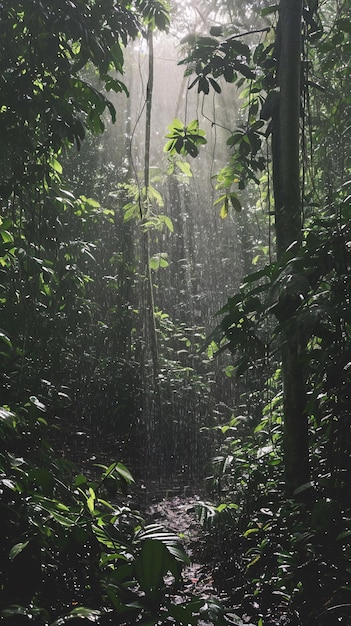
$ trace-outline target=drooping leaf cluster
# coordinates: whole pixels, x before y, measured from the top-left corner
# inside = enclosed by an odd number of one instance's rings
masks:
[[[198,120],[193,120],[185,127],[180,120],[174,119],[172,123],[168,128],[169,132],[165,137],[169,140],[164,147],[164,151],[169,153],[171,157],[177,153],[181,155],[191,154],[189,155],[193,157],[198,156],[199,152],[198,146],[208,143],[204,136],[205,132],[199,128],[199,124]]]
[[[2,177],[1,193],[7,198],[18,181],[30,183],[34,177],[42,180],[46,173],[46,161],[50,152],[55,153],[65,145],[75,143],[79,149],[87,129],[95,133],[101,132],[104,128],[103,115],[106,109],[115,118],[114,107],[92,81],[86,79],[82,71],[89,63],[95,68],[100,79],[107,90],[126,91],[125,85],[115,76],[123,71],[123,47],[131,37],[135,37],[141,28],[137,16],[129,3],[117,5],[111,0],[102,4],[96,3],[62,1],[48,3],[36,2],[18,2],[3,3],[0,8],[0,17],[2,25],[0,37],[1,94],[0,125],[3,146],[1,163]]]

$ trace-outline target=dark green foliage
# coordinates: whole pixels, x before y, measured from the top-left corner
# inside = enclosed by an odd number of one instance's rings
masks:
[[[189,87],[198,86],[198,91],[208,95],[211,85],[218,94],[221,90],[217,81],[218,77],[224,77],[226,81],[231,83],[236,81],[238,74],[250,79],[255,76],[250,66],[251,55],[249,47],[241,41],[232,36],[219,42],[215,39],[211,37],[198,37],[186,58],[180,62],[187,65],[192,69],[187,70],[188,74],[192,73],[193,68],[195,68],[196,77]]]
[[[164,0],[135,0],[135,5],[137,10],[142,16],[145,22],[150,25],[154,28],[161,30],[167,30],[169,26],[169,15],[168,6]]]
[[[202,557],[213,565],[216,584],[227,591],[233,604],[233,610],[254,616],[258,623],[276,624],[283,618],[286,624],[297,626],[337,623],[348,624],[350,601],[347,581],[349,574],[351,513],[349,503],[332,484],[330,475],[320,473],[315,483],[303,486],[293,501],[282,498],[282,460],[280,449],[282,434],[281,393],[277,393],[264,408],[264,417],[256,427],[249,417],[240,416],[233,418],[229,424],[221,428],[223,435],[221,454],[213,461],[213,474],[209,479],[209,484],[219,504],[200,503],[195,507],[208,536],[202,547]],[[323,464],[324,459],[319,448],[320,440],[311,445],[313,458]],[[269,383],[272,392],[279,387],[279,371]]]
[[[310,455],[313,468],[313,480],[318,480],[322,467],[329,481],[329,489],[343,491],[350,471],[349,459],[351,442],[348,432],[348,411],[346,407],[350,391],[350,382],[348,373],[350,334],[348,301],[350,297],[350,287],[348,277],[349,238],[348,219],[330,218],[319,220],[317,237],[315,229],[311,229],[300,252],[290,259],[288,253],[283,262],[271,264],[248,278],[240,293],[229,299],[227,306],[220,312],[225,316],[211,338],[232,351],[237,375],[243,375],[247,370],[252,374],[260,368],[267,372],[267,363],[274,361],[282,332],[290,333],[293,327],[298,329],[300,341],[300,364],[306,376],[308,395],[308,411],[313,439],[320,449],[316,460],[312,451]],[[272,312],[277,321],[273,323]]]
[[[214,439],[208,431],[201,431],[204,427],[213,422],[212,412],[214,404],[214,377],[213,364],[199,349],[204,339],[203,328],[189,328],[185,323],[174,323],[168,314],[156,310],[157,333],[160,349],[160,363],[159,380],[162,403],[165,409],[162,421],[154,426],[153,445],[157,453],[157,458],[152,461],[159,467],[158,471],[173,477],[183,474],[183,480],[196,480],[203,477],[204,467],[210,456]]]
[[[349,127],[349,96],[342,86],[349,76],[349,63],[345,55],[349,47],[349,2],[328,5],[323,11],[312,1],[303,8],[303,59],[301,65],[299,125],[302,131],[302,151],[304,224],[287,246],[278,249],[278,259],[247,276],[241,288],[220,311],[222,321],[207,342],[207,347],[231,351],[234,360],[231,372],[244,379],[247,391],[242,398],[242,416],[237,410],[230,424],[220,427],[226,438],[213,464],[212,484],[215,504],[205,502],[199,505],[199,517],[209,533],[210,540],[206,542],[205,558],[212,558],[216,568],[218,584],[225,586],[242,614],[254,616],[259,624],[323,625],[350,622],[351,604],[347,580],[350,572],[350,505],[346,495],[350,477],[350,425],[348,405],[351,391],[349,375],[350,348],[349,219],[350,207],[349,188],[350,148],[345,138]],[[231,186],[238,183],[242,190],[250,180],[264,185],[267,179],[259,180],[270,153],[261,154],[267,137],[276,136],[281,108],[281,56],[282,34],[278,23],[273,43],[270,35],[247,54],[243,43],[240,51],[252,74],[242,75],[250,80],[244,91],[246,122],[232,132],[227,142],[233,149],[232,161],[218,174],[219,187],[225,189],[223,216],[227,213]],[[284,351],[292,336],[296,339],[295,362],[306,383],[307,401],[304,417],[308,422],[312,481],[300,486],[288,501],[283,495],[284,462],[282,456],[283,426],[287,413],[282,400],[286,390],[281,379],[280,350]],[[209,93],[211,76],[235,82],[240,89],[244,83],[225,51],[231,44],[232,37],[218,43],[199,37],[185,60],[200,92]],[[262,15],[267,16],[282,10],[282,4],[264,8]],[[272,152],[278,166],[282,157],[273,141]],[[284,150],[294,150],[286,135]],[[268,188],[268,211],[273,202]],[[279,196],[276,192],[275,202],[280,210]],[[293,235],[287,227],[287,241]]]
[[[130,3],[65,1],[0,3],[1,33],[0,129],[2,145],[0,190],[4,200],[0,229],[1,327],[0,336],[2,403],[0,410],[0,531],[0,616],[8,624],[34,623],[53,626],[90,620],[100,624],[197,624],[201,620],[219,624],[238,623],[312,625],[348,624],[351,603],[349,593],[351,518],[349,499],[350,453],[350,266],[349,95],[344,93],[349,76],[350,28],[346,11],[348,3],[341,4],[324,37],[323,21],[314,1],[304,6],[304,42],[311,47],[301,66],[301,121],[305,143],[314,142],[314,172],[305,170],[303,243],[247,277],[241,289],[220,312],[222,320],[207,344],[209,354],[228,347],[234,358],[225,373],[242,377],[240,407],[227,425],[215,425],[215,435],[223,438],[208,481],[214,503],[204,502],[196,507],[207,534],[206,558],[215,565],[215,580],[228,593],[235,616],[215,600],[186,597],[181,587],[181,566],[189,561],[176,536],[158,525],[148,525],[126,497],[134,480],[123,463],[116,462],[76,469],[58,452],[54,455],[49,440],[60,450],[75,437],[84,464],[88,461],[83,441],[93,433],[94,446],[109,432],[121,448],[135,424],[141,449],[146,435],[154,437],[146,454],[138,451],[139,459],[153,462],[173,476],[188,463],[187,475],[198,476],[211,445],[203,442],[216,418],[211,393],[217,382],[215,369],[199,349],[204,330],[173,321],[167,312],[154,310],[159,350],[158,388],[164,411],[163,420],[139,424],[143,375],[151,369],[138,319],[138,305],[134,297],[138,260],[129,219],[140,212],[140,202],[162,204],[160,193],[150,185],[128,201],[129,175],[123,167],[124,145],[118,165],[104,163],[104,174],[92,179],[93,157],[76,194],[63,182],[70,163],[62,151],[74,144],[79,148],[87,132],[97,135],[116,113],[105,92],[127,90],[117,77],[123,72],[123,46],[144,27],[166,29],[169,21],[164,2],[140,0]],[[199,94],[220,93],[224,84],[244,87],[246,121],[230,132],[227,143],[234,155],[218,176],[222,218],[228,213],[229,202],[238,213],[243,205],[231,187],[258,183],[267,163],[266,138],[271,136],[280,104],[277,80],[279,32],[260,30],[270,35],[255,47],[213,26],[210,36],[196,37],[185,61]],[[292,500],[284,498],[282,445],[284,414],[279,346],[290,333],[299,336],[299,365],[306,378],[312,482],[298,487]],[[166,152],[196,157],[206,140],[197,120],[185,125],[175,119],[169,130]],[[143,228],[157,234],[165,224],[172,233],[173,220],[157,213],[143,221]],[[167,266],[166,252],[156,252],[149,265],[153,272]],[[110,176],[122,183],[112,201],[103,182]],[[173,168],[190,177],[188,164],[175,160]],[[276,14],[276,5],[263,9],[263,17]],[[57,425],[69,424],[66,441]],[[317,127],[305,130],[316,115]]]
[[[3,398],[7,405],[0,412],[3,453],[1,458],[2,486],[2,567],[1,607],[3,620],[31,620],[37,624],[58,625],[76,618],[97,621],[102,624],[116,623],[165,622],[173,614],[178,623],[197,623],[199,611],[206,615],[209,609],[204,601],[194,599],[178,607],[173,606],[173,592],[182,595],[179,584],[182,561],[188,562],[177,537],[158,526],[146,526],[139,513],[130,509],[125,502],[126,489],[132,479],[127,469],[120,463],[102,466],[102,477],[92,477],[76,470],[64,459],[55,457],[47,441],[53,440],[64,450],[62,434],[50,428],[67,413],[73,429],[75,415],[85,400],[84,409],[95,417],[94,408],[103,387],[109,391],[104,404],[110,421],[118,425],[118,436],[122,437],[130,409],[127,398],[124,407],[121,396],[128,390],[116,388],[116,376],[125,376],[126,385],[131,385],[123,355],[106,357],[104,350],[96,357],[100,339],[111,341],[118,326],[111,308],[103,312],[109,324],[94,324],[102,312],[88,293],[92,275],[99,277],[94,258],[98,244],[88,243],[102,226],[113,224],[113,213],[102,210],[96,201],[85,198],[76,199],[70,194],[61,190],[60,200],[56,200],[55,225],[68,220],[70,231],[64,228],[49,230],[49,218],[42,223],[53,236],[40,246],[41,232],[23,220],[22,227],[35,241],[22,237],[20,250],[11,222],[3,222],[3,251],[3,321],[7,331],[1,334]],[[186,371],[179,363],[164,360],[164,383],[179,389]],[[107,281],[107,288],[116,291],[119,279],[118,274]],[[100,414],[94,425],[97,432],[103,427],[105,416]],[[111,414],[117,396],[121,414]],[[82,395],[83,383],[89,391],[88,398]],[[68,453],[72,452],[72,433],[68,442]],[[166,342],[170,334],[163,328],[163,338]],[[175,580],[170,584],[169,571]],[[93,361],[94,376],[90,368]]]
[[[308,372],[310,390],[309,413],[315,418],[314,426],[319,428],[322,421],[325,427],[327,416],[338,415],[340,421],[344,412],[342,399],[349,395],[349,383],[347,369],[350,335],[348,302],[350,297],[350,287],[348,277],[349,238],[348,219],[345,215],[344,225],[340,219],[330,217],[318,222],[318,237],[315,228],[311,229],[300,252],[290,260],[270,265],[248,278],[240,294],[228,300],[228,305],[221,311],[225,315],[217,331],[218,337],[223,333],[228,348],[237,355],[236,365],[240,374],[253,365],[273,357],[281,331],[289,331],[292,325],[299,328],[301,366]],[[273,312],[279,323],[272,324],[270,316]],[[326,413],[325,418],[321,417],[321,406]],[[342,445],[349,446],[350,442],[347,438]]]
[[[126,504],[126,493],[134,478],[123,464],[114,461],[110,466],[98,465],[94,479],[78,473],[73,465],[56,457],[47,443],[45,406],[33,397],[17,414],[2,408],[0,412],[0,432],[3,448],[0,458],[0,512],[2,541],[0,555],[0,615],[3,623],[16,624],[34,623],[39,626],[59,626],[67,622],[74,623],[74,618],[104,625],[113,624],[158,624],[175,623],[180,626],[197,625],[200,618],[221,625],[233,622],[220,602],[186,595],[182,589],[181,569],[189,560],[180,543],[178,536],[157,524],[146,524],[139,513]],[[109,499],[112,484],[115,491],[113,501]]]
[[[248,82],[248,86],[245,91],[247,98],[246,108],[247,112],[247,121],[243,128],[236,129],[227,140],[227,144],[233,148],[233,154],[229,164],[222,169],[217,176],[219,188],[230,187],[234,182],[239,184],[239,189],[244,189],[250,180],[259,183],[259,176],[266,166],[266,159],[261,150],[266,136],[271,132],[270,125],[266,126],[263,120],[268,120],[271,115],[267,110],[268,106],[264,102],[264,92],[276,87],[275,66],[276,62],[274,45],[270,43],[259,43],[252,54],[249,46],[234,35],[218,41],[208,37],[197,37],[189,53],[181,63],[187,65],[186,74],[190,75],[195,72],[196,77],[188,88],[198,86],[198,92],[209,94],[211,86],[217,94],[221,92],[220,81],[236,84],[239,88]],[[182,153],[186,153],[187,148],[184,144]],[[266,32],[267,28],[261,31]],[[272,84],[268,85],[269,80]]]
[[[58,1],[44,4],[38,1],[26,2],[17,1],[10,3],[3,3],[0,8],[1,30],[1,96],[0,129],[3,145],[1,167],[2,172],[1,193],[7,199],[18,183],[30,185],[34,178],[41,181],[50,176],[49,158],[64,146],[75,143],[79,149],[87,129],[94,133],[100,133],[104,129],[103,116],[105,109],[115,118],[115,109],[103,93],[80,72],[89,62],[95,67],[102,82],[107,90],[126,91],[125,86],[110,73],[123,71],[123,57],[122,46],[131,37],[135,37],[140,27],[130,5],[126,7],[122,5],[115,6],[112,0],[104,2],[103,8],[97,3]]]
[[[52,452],[48,439],[62,448],[62,433],[51,427],[67,416],[72,428],[85,389],[91,401],[93,378],[106,386],[116,375],[116,362],[127,382],[118,398],[120,410],[130,410],[127,388],[130,362],[132,327],[127,325],[125,343],[118,356],[104,355],[102,347],[125,329],[126,316],[116,322],[116,314],[129,306],[122,289],[124,266],[114,276],[107,269],[120,262],[108,248],[101,268],[95,266],[95,254],[102,249],[101,230],[116,229],[117,219],[112,209],[103,209],[95,199],[68,191],[62,182],[63,168],[58,154],[74,142],[79,148],[87,130],[99,134],[104,128],[103,116],[106,111],[115,119],[115,108],[84,74],[90,61],[107,90],[126,90],[110,71],[123,72],[122,45],[140,29],[132,3],[65,2],[1,4],[1,73],[2,79],[0,120],[3,143],[1,189],[5,209],[1,224],[1,357],[2,407],[0,411],[1,464],[1,559],[0,609],[2,622],[46,624],[54,626],[83,619],[102,624],[164,622],[172,605],[171,595],[180,582],[181,564],[189,561],[175,535],[158,526],[147,526],[139,514],[126,506],[127,487],[133,480],[125,465],[115,462],[86,475]],[[147,23],[164,28],[169,16],[160,2],[136,3]],[[104,295],[115,290],[120,297],[113,307],[93,299],[89,287],[93,281],[105,281]],[[203,602],[188,604],[187,616],[208,612]],[[107,394],[115,404],[117,395]]]
[[[175,582],[179,581],[182,563],[188,560],[175,535],[158,526],[147,526],[138,513],[124,504],[121,494],[134,479],[121,463],[113,463],[108,467],[102,466],[101,478],[89,479],[80,473],[76,475],[74,467],[55,457],[45,441],[46,420],[42,417],[45,407],[34,398],[17,414],[5,409],[1,409],[1,437],[3,444],[1,459],[1,576],[0,609],[3,621],[13,623],[12,618],[17,615],[32,616],[35,624],[63,624],[72,614],[90,619],[95,615],[100,624],[116,623],[122,613],[124,623],[137,624],[140,615],[157,615],[165,598],[164,578],[168,572],[172,572]],[[107,490],[112,482],[117,486],[114,504],[108,500]]]

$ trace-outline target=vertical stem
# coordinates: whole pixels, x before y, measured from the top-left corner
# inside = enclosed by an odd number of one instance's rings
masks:
[[[142,273],[144,284],[144,336],[145,346],[149,348],[151,357],[153,386],[151,408],[152,406],[152,415],[148,415],[149,423],[149,429],[154,432],[155,438],[155,424],[160,421],[161,415],[161,404],[159,384],[159,367],[158,346],[155,319],[155,312],[152,275],[150,265],[150,239],[149,230],[147,229],[142,231]],[[151,127],[154,64],[153,45],[153,38],[152,25],[148,26],[148,46],[149,52],[148,77],[146,101],[145,141],[144,164],[144,195],[145,201],[141,203],[141,218],[147,218],[149,207],[150,163]],[[153,447],[156,441],[151,441]]]
[[[150,174],[150,156],[151,134],[151,119],[152,105],[154,65],[153,40],[152,26],[148,25],[148,48],[149,52],[148,61],[148,79],[146,95],[146,112],[145,135],[145,145],[144,168],[144,173],[145,193],[147,198],[148,189],[150,182],[149,178]]]
[[[145,149],[144,174],[146,204],[148,204],[148,193],[150,182],[150,156],[151,134],[151,122],[152,102],[153,88],[154,66],[153,39],[152,27],[149,24],[148,33],[149,61],[149,72],[147,88],[146,105]],[[144,236],[147,255],[147,267],[145,267],[147,280],[148,297],[147,300],[149,306],[150,326],[151,333],[150,336],[150,342],[153,365],[153,371],[156,389],[158,389],[158,375],[159,365],[157,339],[154,310],[155,310],[154,303],[153,284],[150,263],[150,247],[149,232],[147,229]]]

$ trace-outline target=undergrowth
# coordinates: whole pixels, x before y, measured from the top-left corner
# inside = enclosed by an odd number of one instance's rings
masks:
[[[285,498],[284,491],[282,461],[280,454],[281,425],[280,418],[276,416],[272,430],[268,428],[268,417],[256,427],[245,418],[234,418],[222,430],[224,437],[220,453],[213,461],[213,474],[208,479],[212,492],[212,501],[202,501],[195,506],[207,537],[201,542],[201,557],[204,562],[211,563],[216,586],[225,592],[233,609],[244,618],[248,618],[259,626],[326,626],[350,624],[351,608],[351,590],[349,584],[351,569],[351,511],[346,485],[337,473],[327,472],[318,474],[318,481],[301,486],[293,498]],[[326,465],[323,455],[323,441],[320,437],[314,440],[313,454],[319,459],[319,469]]]

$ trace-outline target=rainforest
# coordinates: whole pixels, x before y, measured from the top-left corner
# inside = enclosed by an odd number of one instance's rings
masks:
[[[0,5],[0,440],[0,619],[7,626],[58,626],[93,623],[99,626],[350,626],[351,622],[351,40],[351,0],[145,0],[1,0]]]

